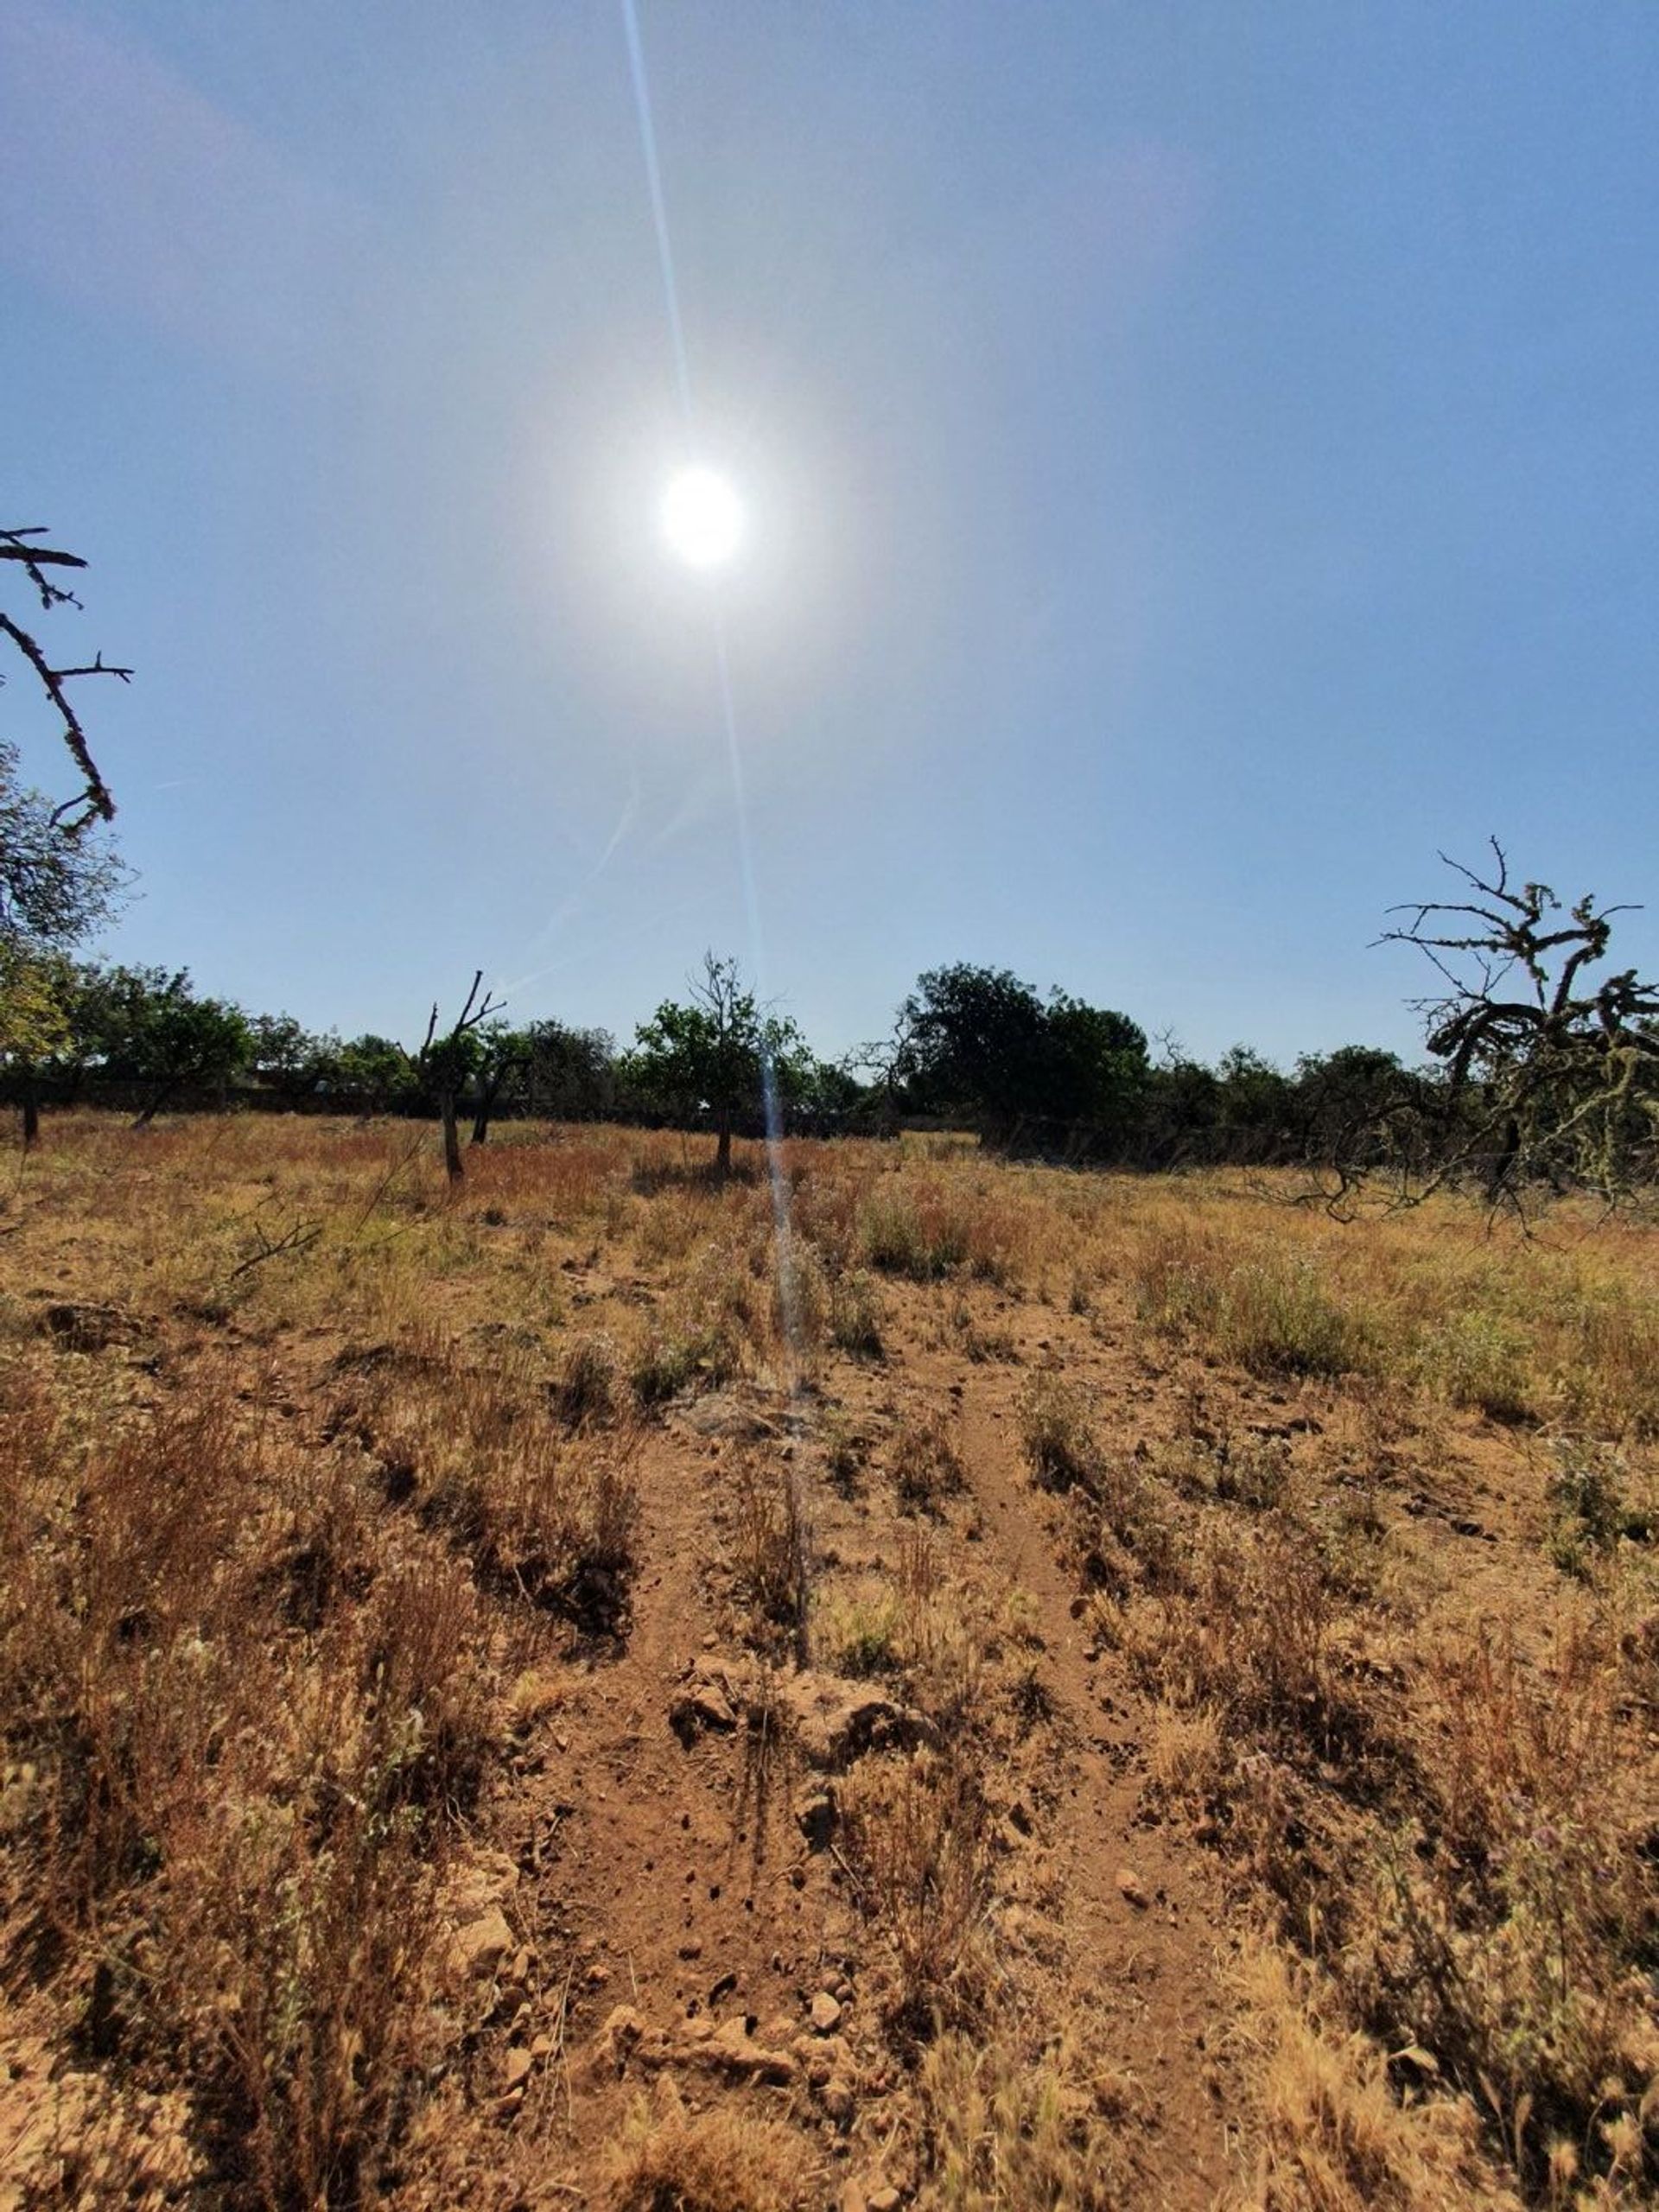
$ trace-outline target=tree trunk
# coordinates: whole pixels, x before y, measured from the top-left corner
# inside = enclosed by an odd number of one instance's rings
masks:
[[[458,1135],[456,1096],[453,1090],[446,1089],[441,1093],[439,1102],[442,1125],[445,1163],[448,1178],[452,1185],[463,1179],[464,1171]]]
[[[482,1145],[486,1141],[491,1118],[499,1086],[498,1082],[480,1081],[476,1110],[474,1118],[471,1136],[472,1145]]]
[[[22,1100],[23,1148],[27,1151],[38,1141],[40,1129],[38,1097],[33,1080],[26,1079],[23,1088]]]
[[[149,1128],[153,1122],[155,1116],[170,1096],[174,1084],[169,1082],[156,1090],[135,1118],[130,1127],[135,1130]]]
[[[718,1136],[715,1165],[716,1176],[722,1179],[729,1176],[731,1166],[732,1125],[729,1113],[721,1112],[717,1122]]]

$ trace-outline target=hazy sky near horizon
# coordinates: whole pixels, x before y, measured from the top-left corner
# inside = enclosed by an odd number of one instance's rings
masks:
[[[1496,831],[1522,872],[1655,906],[1624,925],[1630,957],[1658,965],[1659,10],[1651,6],[1199,0],[1177,6],[640,0],[701,457],[728,473],[748,512],[745,552],[720,589],[747,784],[766,981],[826,1052],[883,1033],[919,969],[971,958],[1117,1007],[1206,1057],[1243,1038],[1281,1058],[1357,1038],[1414,1047],[1411,958],[1371,944],[1389,903],[1439,888],[1438,848],[1474,858]],[[82,693],[143,894],[109,943],[119,957],[188,965],[204,988],[322,1026],[410,1035],[482,965],[513,1014],[632,1029],[711,946],[749,954],[707,582],[677,569],[658,542],[657,502],[686,448],[620,9],[605,0],[414,0],[394,10],[276,0],[0,0],[0,522],[42,523],[91,560],[85,615],[50,619],[62,657],[130,660],[137,681]],[[0,728],[41,734],[21,678],[0,693]]]

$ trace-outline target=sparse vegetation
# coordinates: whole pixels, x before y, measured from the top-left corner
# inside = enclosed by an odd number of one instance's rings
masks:
[[[1168,2030],[1155,2099],[1137,2077],[1136,2014],[1088,2010],[1102,1966],[1077,1947],[1115,1925],[1202,2010],[1251,2202],[1285,2207],[1636,2204],[1655,2180],[1653,1725],[1659,1681],[1652,1233],[1630,1222],[1574,1240],[1529,1237],[1455,1200],[1352,1226],[1215,1178],[1128,1182],[992,1163],[971,1146],[790,1142],[791,1237],[737,1138],[728,1176],[687,1175],[677,1136],[500,1128],[453,1191],[432,1140],[347,1122],[123,1123],[75,1115],[32,1164],[0,1249],[0,1686],[6,1713],[0,1849],[28,1955],[29,2030],[113,2120],[79,2128],[115,2177],[170,2171],[234,2204],[355,2203],[411,2173],[461,2202],[471,2159],[605,2167],[618,2205],[817,2203],[828,2134],[937,2208],[1123,2202],[1160,2164],[1196,2203],[1215,2100],[1190,2036]],[[768,2018],[823,1997],[836,2029]],[[1244,1963],[1212,1976],[1230,1931]]]

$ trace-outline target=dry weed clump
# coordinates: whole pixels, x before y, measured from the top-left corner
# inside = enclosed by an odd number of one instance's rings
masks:
[[[857,1214],[857,1252],[866,1265],[925,1284],[958,1273],[1000,1285],[1013,1281],[1029,1255],[1033,1211],[1000,1182],[994,1184],[982,1167],[944,1175],[906,1170],[880,1176],[866,1190]]]
[[[1087,2024],[1032,2058],[1002,2037],[945,2034],[925,2053],[917,2078],[921,2110],[924,2177],[915,2202],[927,2212],[1012,2212],[1012,2207],[1042,2206],[1046,2212],[1111,2212],[1129,2200],[1135,2177],[1124,2149],[1124,2121],[1140,2119],[1143,2101],[1132,2083],[1111,2074],[1091,2074],[1081,2050]]]
[[[731,1490],[724,1516],[729,1527],[730,1558],[736,1594],[748,1610],[752,1638],[765,1647],[775,1642],[779,1630],[798,1637],[805,1619],[808,1597],[810,1537],[802,1512],[798,1489],[788,1461],[744,1455],[733,1464]]]
[[[1096,1486],[1101,1456],[1087,1397],[1079,1386],[1067,1382],[1053,1370],[1043,1369],[1032,1375],[1021,1393],[1018,1408],[1022,1442],[1037,1482],[1046,1489],[1065,1491],[1078,1485],[1086,1490]]]
[[[879,1293],[872,1278],[862,1268],[839,1273],[831,1279],[830,1288],[829,1325],[830,1338],[837,1348],[855,1357],[878,1360],[883,1357],[883,1310]]]
[[[556,1381],[550,1387],[550,1395],[562,1418],[571,1429],[602,1426],[615,1421],[622,1408],[622,1361],[617,1344],[609,1334],[601,1332],[577,1337],[567,1349]]]
[[[1245,2012],[1235,2034],[1261,2116],[1262,2139],[1241,2202],[1255,2212],[1444,2212],[1477,2203],[1497,2212],[1518,2212],[1518,2201],[1501,2183],[1481,2150],[1477,2117],[1466,2101],[1433,2094],[1435,2069],[1430,2054],[1403,2051],[1392,2075],[1388,2058],[1363,2032],[1327,2018],[1332,1994],[1313,1971],[1289,1960],[1282,1951],[1252,1943],[1236,1962],[1236,1979]],[[1427,2096],[1410,2085],[1426,2082]]]
[[[991,1822],[981,1779],[969,1757],[921,1750],[903,1758],[862,1761],[841,1794],[844,1844],[861,1908],[875,1924],[889,1948],[894,1975],[888,2012],[891,2025],[903,2037],[924,2043],[949,2027],[970,2027],[983,2012],[993,1982],[992,1949],[986,1919],[991,1892]]]
[[[936,1411],[901,1419],[893,1434],[890,1449],[890,1465],[896,1493],[901,1503],[909,1509],[935,1510],[943,1499],[963,1490],[966,1479],[960,1453],[945,1418]]]
[[[816,2178],[813,2163],[800,2136],[779,2124],[734,2108],[693,2113],[671,2082],[662,2082],[651,2100],[638,2101],[622,2137],[607,2160],[607,2202],[613,2212],[805,2212]]]
[[[1146,1236],[1135,1273],[1140,1316],[1162,1334],[1195,1338],[1254,1373],[1335,1376],[1369,1370],[1375,1363],[1374,1323],[1356,1299],[1333,1290],[1312,1255],[1261,1243],[1239,1246],[1180,1226]]]

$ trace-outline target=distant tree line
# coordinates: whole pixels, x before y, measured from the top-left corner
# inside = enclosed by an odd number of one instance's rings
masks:
[[[891,1037],[838,1061],[815,1054],[791,1019],[757,1002],[734,962],[709,956],[682,997],[664,1001],[623,1050],[607,1032],[545,1018],[514,1025],[474,987],[454,1027],[441,1032],[435,1007],[424,1046],[308,1031],[289,1014],[253,1014],[197,990],[188,971],[73,962],[35,967],[33,1009],[0,1007],[0,1069],[16,1102],[118,1105],[143,1124],[162,1111],[236,1104],[369,1116],[431,1116],[444,1121],[452,1173],[459,1175],[461,1131],[479,1145],[501,1117],[618,1120],[709,1130],[718,1173],[729,1168],[733,1137],[779,1127],[813,1134],[882,1134],[919,1122],[970,1128],[1006,1154],[1159,1169],[1218,1163],[1331,1169],[1334,1193],[1381,1173],[1421,1189],[1454,1174],[1498,1197],[1541,1178],[1558,1188],[1631,1186],[1659,1171],[1659,1032],[1649,1013],[1619,1015],[1599,998],[1543,1020],[1544,1062],[1523,1002],[1474,995],[1433,1009],[1428,1065],[1413,1069],[1391,1052],[1357,1043],[1301,1058],[1287,1071],[1240,1045],[1210,1065],[1169,1047],[1155,1054],[1132,1019],[1057,991],[1046,996],[1007,971],[962,963],[926,971],[904,1001]],[[1640,988],[1619,977],[1616,998]]]
[[[1166,1046],[1155,1058],[1135,1020],[1055,989],[1044,995],[1009,971],[959,962],[920,975],[888,1038],[836,1062],[817,1056],[790,1018],[757,1001],[734,961],[709,954],[682,998],[665,1000],[621,1052],[607,1033],[546,1019],[512,1025],[478,975],[447,1028],[435,1000],[418,1048],[372,1033],[348,1039],[199,993],[186,969],[97,964],[75,957],[119,907],[126,874],[105,834],[116,804],[93,758],[75,701],[83,681],[131,675],[101,656],[70,662],[41,642],[41,620],[80,606],[67,581],[86,564],[35,527],[0,528],[0,582],[22,586],[33,604],[27,622],[0,600],[0,670],[24,672],[77,781],[58,799],[24,784],[16,743],[0,735],[0,1084],[21,1109],[25,1147],[37,1140],[42,1102],[124,1105],[143,1125],[163,1109],[251,1103],[376,1115],[435,1115],[451,1178],[463,1174],[461,1128],[481,1145],[495,1117],[610,1118],[707,1127],[715,1137],[715,1173],[729,1173],[735,1135],[782,1129],[886,1132],[918,1118],[969,1127],[1002,1152],[1164,1169],[1191,1164],[1297,1166],[1328,1172],[1333,1204],[1382,1175],[1410,1198],[1451,1181],[1478,1185],[1491,1203],[1520,1203],[1532,1191],[1592,1188],[1611,1201],[1659,1179],[1659,989],[1630,969],[1604,971],[1618,908],[1586,895],[1567,907],[1545,883],[1516,880],[1497,842],[1484,873],[1455,865],[1463,896],[1415,903],[1386,935],[1425,954],[1438,983],[1424,1001],[1426,1065],[1357,1043],[1300,1058],[1287,1071],[1240,1045],[1211,1066]]]

